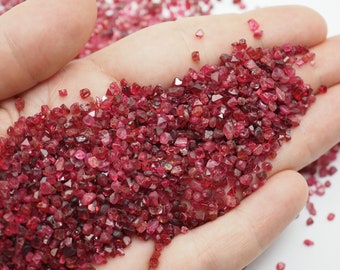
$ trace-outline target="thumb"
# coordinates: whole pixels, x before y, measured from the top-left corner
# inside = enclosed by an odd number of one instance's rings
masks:
[[[203,270],[207,269],[222,270],[240,270],[251,262],[267,248],[270,244],[298,214],[305,204],[307,195],[307,187],[305,179],[298,172],[288,171],[284,171],[272,176],[264,186],[247,198],[236,208],[230,212],[214,221],[197,228],[185,235],[181,235],[175,238],[171,244],[163,252],[160,258],[160,262],[159,269],[188,269]]]
[[[7,12],[0,17],[0,99],[4,99],[17,94],[27,89],[48,78],[55,73],[68,62],[76,56],[85,44],[91,33],[96,17],[96,1],[92,0],[65,0],[53,1],[35,0],[33,1],[26,1]]]

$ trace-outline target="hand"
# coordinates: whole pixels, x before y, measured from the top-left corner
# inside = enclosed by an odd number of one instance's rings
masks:
[[[230,213],[191,231],[187,234],[177,236],[170,245],[165,248],[160,259],[159,269],[224,269],[232,270],[241,269],[255,259],[296,216],[306,201],[307,191],[305,180],[295,172],[311,162],[339,140],[340,128],[340,116],[336,110],[340,97],[337,93],[340,89],[338,71],[340,67],[340,57],[337,51],[340,41],[339,37],[326,39],[326,27],[322,18],[311,10],[301,7],[283,7],[260,9],[239,15],[226,15],[190,18],[162,24],[143,30],[83,59],[73,60],[86,41],[95,20],[95,0],[63,0],[48,2],[41,0],[28,1],[0,17],[0,57],[1,61],[0,84],[0,119],[2,123],[0,130],[0,135],[6,135],[6,130],[19,116],[14,104],[13,96],[19,93],[24,98],[26,105],[21,115],[33,115],[44,104],[54,107],[63,103],[71,104],[79,100],[79,89],[86,87],[92,90],[92,96],[103,96],[109,83],[122,78],[142,84],[156,84],[169,85],[173,78],[183,76],[189,67],[199,68],[198,64],[193,63],[190,56],[193,50],[199,50],[201,57],[200,64],[217,62],[220,54],[230,49],[230,44],[242,38],[246,39],[249,45],[268,47],[285,43],[308,45],[317,54],[315,66],[306,65],[298,71],[302,78],[315,88],[321,84],[327,85],[329,89],[327,94],[319,96],[302,121],[300,126],[292,131],[292,140],[282,147],[273,163],[273,172],[267,184],[245,200]],[[153,243],[134,239],[125,256],[112,259],[107,265],[99,266],[96,269],[148,269],[148,261],[153,251]],[[261,25],[265,35],[259,40],[253,38],[246,22],[250,18],[255,18]],[[206,33],[203,40],[193,40],[193,35],[199,27]],[[67,98],[60,98],[57,90],[62,88],[68,89],[69,94]]]

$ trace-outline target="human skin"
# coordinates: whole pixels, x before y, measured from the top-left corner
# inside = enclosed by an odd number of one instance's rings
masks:
[[[0,122],[0,135],[6,136],[6,129],[20,116],[14,105],[14,95],[20,95],[25,101],[25,109],[19,113],[26,116],[37,113],[43,103],[55,108],[63,103],[69,105],[80,100],[79,89],[90,88],[93,96],[103,96],[110,82],[125,78],[130,82],[168,86],[175,77],[182,77],[190,67],[197,68],[206,63],[217,63],[220,54],[231,50],[230,44],[244,37],[250,46],[270,47],[286,43],[307,45],[317,55],[313,67],[309,64],[297,69],[298,74],[315,89],[321,84],[328,86],[328,92],[323,95],[318,95],[316,101],[302,119],[300,126],[292,130],[292,140],[281,148],[273,162],[273,169],[267,183],[228,214],[177,237],[163,250],[158,269],[195,270],[236,270],[241,269],[259,256],[297,215],[306,202],[307,188],[305,181],[297,171],[311,162],[340,140],[340,114],[336,111],[340,100],[340,74],[340,56],[337,52],[340,42],[340,37],[327,38],[326,22],[316,12],[304,7],[292,6],[259,9],[238,15],[232,14],[189,18],[162,24],[142,30],[112,45],[85,58],[73,60],[83,47],[92,30],[96,16],[95,0],[61,0],[57,1],[31,0],[20,5],[0,17]],[[153,242],[134,239],[125,256],[110,259],[106,265],[97,266],[97,270],[122,269],[148,269],[148,261],[153,251]],[[254,39],[247,23],[248,18],[254,18],[259,22],[264,33],[261,39]],[[192,62],[191,53],[194,49],[199,51],[201,60],[197,63]],[[206,35],[201,40],[195,39],[194,34],[200,27]],[[60,98],[57,90],[67,88],[69,96]]]

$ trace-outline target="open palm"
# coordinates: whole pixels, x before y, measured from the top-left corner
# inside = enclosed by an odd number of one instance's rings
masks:
[[[173,78],[183,76],[190,67],[197,68],[206,63],[217,63],[219,55],[231,49],[230,44],[244,37],[251,46],[270,47],[286,43],[307,45],[317,55],[314,66],[306,65],[297,71],[301,77],[315,89],[321,84],[326,85],[329,89],[327,94],[319,96],[298,127],[292,133],[292,140],[281,148],[273,164],[272,176],[267,184],[231,212],[184,235],[177,236],[161,255],[159,269],[241,269],[259,255],[296,215],[304,204],[306,197],[306,185],[303,178],[295,172],[315,159],[338,141],[340,132],[340,115],[336,111],[340,98],[337,93],[340,89],[340,57],[337,52],[340,42],[340,37],[326,39],[326,27],[322,18],[315,12],[303,7],[280,7],[256,10],[240,15],[222,15],[190,18],[158,25],[140,31],[102,50],[82,59],[72,60],[82,48],[91,32],[95,19],[95,0],[63,0],[51,2],[37,0],[28,1],[0,17],[0,98],[4,100],[0,104],[0,135],[6,136],[6,129],[20,116],[14,105],[15,95],[23,96],[26,106],[20,114],[28,116],[39,112],[41,105],[46,104],[52,107],[80,101],[79,89],[90,88],[93,96],[103,96],[110,83],[124,78],[131,82],[169,86]],[[148,261],[153,251],[153,243],[134,239],[125,256],[113,259],[97,269],[148,269]],[[265,35],[260,39],[254,39],[246,21],[254,17],[261,25]],[[201,61],[195,64],[190,57],[193,50],[200,51]],[[203,39],[196,39],[194,33],[201,28],[205,34]],[[68,97],[59,97],[58,89],[68,89]]]

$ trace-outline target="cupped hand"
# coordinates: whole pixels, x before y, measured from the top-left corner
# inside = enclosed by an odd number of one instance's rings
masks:
[[[27,116],[37,113],[43,103],[53,107],[80,101],[79,90],[85,87],[91,89],[92,96],[103,96],[110,83],[124,78],[131,82],[168,86],[174,78],[183,76],[190,67],[197,68],[206,63],[217,63],[220,54],[231,50],[230,44],[244,37],[251,46],[270,47],[286,43],[307,45],[317,55],[313,66],[307,64],[297,70],[301,77],[315,89],[321,84],[328,86],[327,94],[317,96],[317,100],[303,118],[301,124],[292,131],[292,140],[281,148],[273,164],[272,174],[267,184],[245,200],[230,213],[195,229],[184,235],[179,235],[163,251],[158,269],[213,269],[234,270],[241,269],[261,254],[298,213],[306,201],[307,191],[305,180],[296,171],[314,160],[338,141],[340,132],[340,114],[336,113],[340,97],[336,91],[340,91],[340,56],[337,52],[340,42],[340,37],[327,38],[325,21],[315,12],[305,7],[290,6],[260,9],[237,15],[232,14],[189,18],[157,25],[140,31],[104,49],[84,58],[73,60],[82,48],[91,32],[96,17],[94,0],[64,0],[54,1],[34,0],[25,2],[0,17],[0,107],[1,135],[6,136],[6,129],[20,116],[14,105],[15,96],[20,95],[25,101],[25,109],[19,113]],[[135,239],[124,256],[110,259],[108,264],[96,267],[98,269],[148,269],[148,262],[153,250],[153,243]],[[256,19],[265,33],[261,39],[254,39],[247,23],[250,18]],[[201,59],[199,63],[193,63],[190,53],[198,49]],[[203,39],[195,39],[194,33],[201,28],[205,34]],[[69,96],[60,98],[57,90],[67,88]]]

